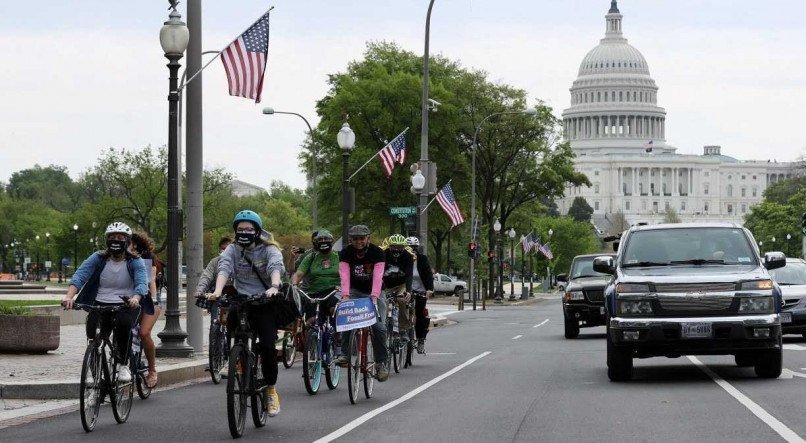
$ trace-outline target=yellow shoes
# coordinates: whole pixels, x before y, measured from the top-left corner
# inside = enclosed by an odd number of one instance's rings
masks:
[[[271,417],[277,416],[280,411],[280,400],[278,394],[274,388],[267,388],[267,400],[266,404],[268,415]]]

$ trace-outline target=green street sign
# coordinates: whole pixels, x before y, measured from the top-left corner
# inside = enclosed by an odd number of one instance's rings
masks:
[[[390,215],[395,215],[399,218],[406,218],[410,216],[415,216],[417,213],[417,207],[390,207],[389,211]]]

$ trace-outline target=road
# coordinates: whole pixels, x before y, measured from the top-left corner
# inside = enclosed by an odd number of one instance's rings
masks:
[[[710,357],[636,360],[635,381],[624,383],[608,382],[605,366],[604,328],[584,329],[578,340],[564,340],[559,300],[548,300],[529,306],[491,308],[487,311],[466,311],[449,315],[456,324],[434,329],[428,339],[428,356],[417,356],[414,367],[392,375],[387,383],[376,383],[373,399],[361,399],[357,405],[349,405],[344,374],[340,388],[329,392],[323,382],[319,395],[309,397],[302,384],[299,362],[291,369],[280,368],[279,388],[283,411],[264,428],[255,430],[248,417],[245,440],[314,441],[517,441],[532,442],[579,441],[583,442],[662,441],[752,441],[756,442],[801,441],[806,435],[803,395],[806,390],[806,343],[799,337],[786,338],[785,374],[777,380],[756,379],[752,369],[734,367],[732,357]],[[146,401],[135,400],[129,423],[116,426],[109,407],[103,407],[96,430],[88,436],[83,432],[77,411],[2,430],[2,441],[203,441],[230,440],[227,426],[224,387],[207,381],[156,393]],[[704,371],[694,362],[702,362]]]

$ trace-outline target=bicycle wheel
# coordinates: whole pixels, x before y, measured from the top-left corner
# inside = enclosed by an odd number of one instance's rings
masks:
[[[296,356],[297,334],[293,333],[286,332],[282,343],[283,365],[286,368],[291,368],[296,360]]]
[[[303,378],[306,390],[310,395],[314,395],[318,392],[321,381],[321,375],[322,371],[321,360],[319,357],[319,348],[318,344],[319,336],[317,329],[310,329],[307,335],[305,349],[303,353]]]
[[[100,350],[91,342],[86,349],[82,365],[80,387],[80,406],[82,426],[86,432],[90,432],[94,429],[100,409],[100,405],[102,401],[101,393],[102,379],[102,363]]]
[[[117,369],[114,369],[112,378],[114,382],[113,386],[112,405],[113,414],[115,419],[118,423],[124,423],[127,421],[131,409],[135,386],[134,380],[136,375],[132,373],[132,380],[125,382],[120,381],[118,376]]]
[[[259,345],[255,345],[253,354],[250,354],[251,359],[253,360],[251,368],[252,389],[253,393],[250,397],[251,403],[251,413],[254,425],[258,428],[265,426],[267,421],[268,415],[265,402],[266,398],[264,395],[266,388],[262,370],[262,360],[260,356]]]
[[[346,355],[348,360],[347,372],[348,378],[348,393],[351,404],[355,404],[358,399],[358,392],[362,368],[361,367],[361,361],[359,340],[360,340],[362,334],[358,331],[351,331]]]
[[[407,368],[413,365],[413,361],[412,359],[414,354],[415,346],[416,348],[415,341],[415,336],[413,328],[411,328],[407,331],[408,339],[406,345],[406,352],[405,363],[404,368]]]
[[[389,332],[389,337],[388,341],[391,343],[390,347],[390,358],[394,372],[399,374],[400,370],[401,357],[400,344],[400,340],[398,334],[393,332]],[[391,326],[389,329],[391,330]]]
[[[214,384],[219,384],[221,381],[221,370],[224,366],[224,350],[225,346],[224,341],[226,339],[221,327],[216,323],[210,326],[209,337],[208,364],[211,377]]]
[[[339,383],[340,377],[340,367],[334,364],[334,360],[337,354],[336,349],[336,336],[334,335],[332,330],[325,336],[328,337],[327,343],[323,343],[323,355],[326,348],[328,355],[326,360],[327,364],[323,364],[326,383],[329,389],[336,389]]]
[[[138,395],[141,399],[145,399],[149,398],[152,392],[152,388],[148,386],[146,381],[147,371],[144,369],[147,367],[142,360],[142,353],[137,353],[131,356],[132,361],[131,368],[132,373],[135,378],[137,391]]]
[[[374,356],[374,349],[372,341],[372,334],[366,331],[363,338],[365,350],[365,364],[362,372],[363,374],[363,383],[365,396],[367,399],[371,398],[373,390],[376,372],[376,364]]]
[[[247,352],[242,344],[237,344],[232,347],[229,362],[229,370],[226,393],[227,399],[227,415],[230,432],[233,438],[240,438],[244,433],[247,406],[248,388],[247,384],[249,379],[249,366]]]

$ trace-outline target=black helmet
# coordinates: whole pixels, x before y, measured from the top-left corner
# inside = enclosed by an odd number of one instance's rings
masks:
[[[348,234],[351,237],[364,237],[369,236],[370,232],[369,228],[365,225],[355,225],[350,228]]]

